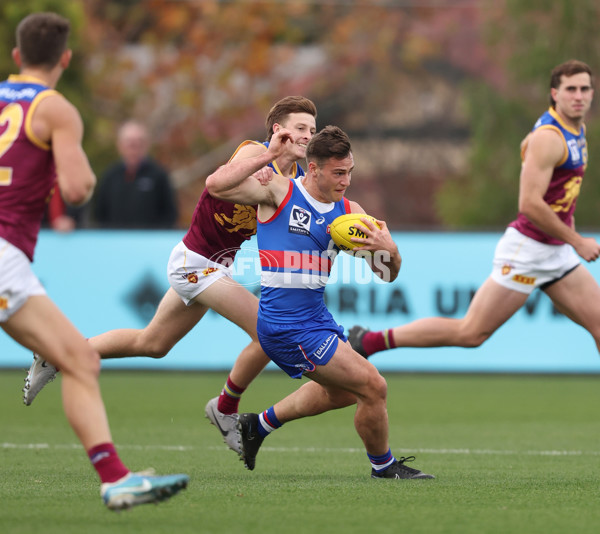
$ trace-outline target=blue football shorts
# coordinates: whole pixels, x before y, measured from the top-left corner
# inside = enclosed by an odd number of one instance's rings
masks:
[[[304,373],[314,371],[317,365],[326,365],[337,350],[339,340],[346,342],[347,338],[344,334],[344,328],[336,323],[331,315],[303,322],[289,323],[272,323],[259,318],[257,325],[258,339],[263,349],[270,359],[292,378],[301,378]]]

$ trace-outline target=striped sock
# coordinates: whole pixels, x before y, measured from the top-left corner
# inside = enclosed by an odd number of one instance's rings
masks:
[[[231,379],[229,375],[219,398],[217,408],[221,413],[229,415],[238,412],[239,403],[242,395],[246,388],[238,387]]]
[[[112,442],[107,442],[93,447],[87,451],[88,456],[93,466],[96,470],[100,478],[102,483],[109,483],[114,482],[126,476],[129,472],[120,459]]]
[[[363,347],[368,356],[369,356],[376,352],[396,348],[396,346],[393,335],[393,329],[387,329],[377,332],[366,332],[362,340]]]
[[[379,456],[375,456],[368,454],[368,457],[371,463],[373,469],[377,472],[383,471],[396,461],[395,457],[391,454],[391,449],[388,449],[387,453],[383,455]]]
[[[275,414],[273,406],[259,415],[259,422],[258,431],[261,436],[265,437],[275,430],[281,427],[283,423],[278,420]]]

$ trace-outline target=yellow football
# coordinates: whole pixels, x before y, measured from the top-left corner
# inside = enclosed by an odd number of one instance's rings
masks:
[[[353,249],[362,245],[351,240],[352,236],[362,238],[366,237],[361,228],[366,228],[360,218],[366,218],[370,220],[379,228],[376,219],[370,215],[359,213],[348,213],[340,216],[333,220],[329,227],[331,237],[337,246],[343,251],[351,253]]]

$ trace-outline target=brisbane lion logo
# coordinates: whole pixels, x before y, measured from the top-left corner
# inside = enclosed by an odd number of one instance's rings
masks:
[[[197,273],[194,272],[187,275],[187,278],[188,282],[194,284],[198,282],[198,277]]]
[[[575,176],[568,181],[564,186],[564,196],[554,202],[551,206],[554,212],[568,212],[578,197],[580,192],[583,177]]]
[[[255,207],[238,204],[234,204],[233,211],[231,217],[229,217],[223,213],[219,214],[215,212],[214,217],[215,219],[228,233],[239,232],[245,236],[250,237],[256,234],[257,225],[256,218],[256,212]]]

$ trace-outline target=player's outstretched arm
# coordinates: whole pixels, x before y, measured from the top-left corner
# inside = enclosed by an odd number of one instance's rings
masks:
[[[273,135],[267,149],[252,145],[245,147],[228,163],[222,166],[207,178],[206,187],[209,193],[216,198],[232,202],[242,203],[251,205],[265,202],[270,196],[270,186],[269,179],[273,174],[264,168],[284,152],[286,144],[291,141],[291,134],[283,128]],[[254,176],[257,172],[260,176]]]

